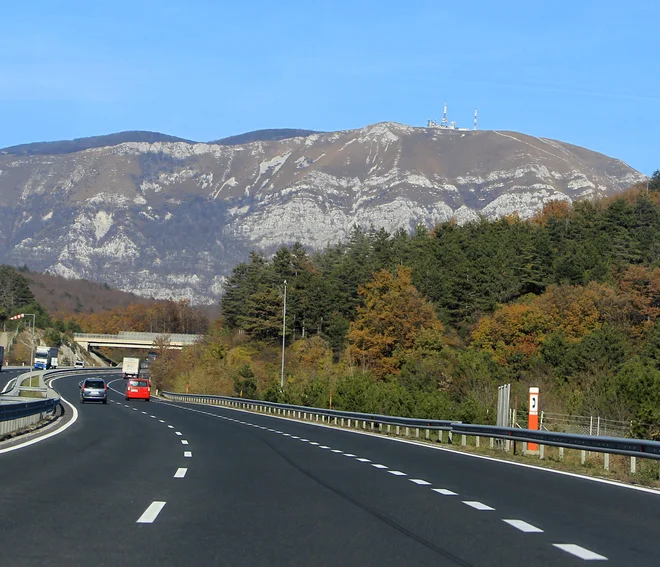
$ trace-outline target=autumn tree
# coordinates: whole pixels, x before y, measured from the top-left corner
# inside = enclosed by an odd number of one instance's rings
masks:
[[[357,310],[356,319],[350,325],[348,334],[349,346],[349,356],[365,370],[370,370],[377,377],[381,378],[388,374],[397,374],[400,363],[400,351],[412,347],[418,330],[425,327],[443,328],[441,324],[436,318],[433,308],[413,285],[409,268],[399,266],[395,275],[385,269],[377,272],[371,282],[359,288],[359,293],[363,303]]]

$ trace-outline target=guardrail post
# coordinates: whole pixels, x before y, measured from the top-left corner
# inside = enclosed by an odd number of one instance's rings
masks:
[[[343,427],[345,424],[344,418],[341,418],[341,426]],[[348,426],[350,429],[351,425],[351,421],[349,418],[348,422]]]
[[[580,458],[581,465],[585,465],[586,461],[586,451],[581,449]]]
[[[545,446],[543,445],[539,445],[539,456],[540,460],[544,460],[545,448]]]
[[[475,444],[476,448],[479,448],[480,446],[480,438],[479,436],[475,436]]]
[[[374,428],[374,422],[372,422],[374,421],[370,422],[370,427],[373,432]]]
[[[397,436],[400,435],[400,427],[398,424],[396,427],[396,434]]]
[[[430,440],[430,431],[431,430],[427,429],[425,431],[425,438],[426,440]]]
[[[438,443],[442,443],[443,441],[443,430],[438,430]]]
[[[337,425],[338,424],[338,420],[337,417],[334,417],[334,425]]]
[[[467,442],[467,436],[464,434],[462,434],[461,437],[461,444],[462,446],[466,446]]]
[[[390,434],[391,432],[391,424],[387,424],[387,433]]]
[[[364,429],[368,428],[366,426],[366,420],[363,420],[362,423],[362,428]]]
[[[452,431],[448,431],[448,444],[453,444],[453,433]]]
[[[631,456],[630,461],[630,473],[632,474],[636,474],[637,470],[637,459],[635,456]]]
[[[490,440],[490,449],[494,449],[495,441],[495,439],[491,437]]]
[[[419,438],[419,428],[415,428],[415,435],[418,440]]]
[[[406,427],[405,430],[405,437],[408,437],[409,435],[409,427]]]
[[[605,453],[604,456],[604,468],[606,471],[610,471],[610,457],[609,453]]]

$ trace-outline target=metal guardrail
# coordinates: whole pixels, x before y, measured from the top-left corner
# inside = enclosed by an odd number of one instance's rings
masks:
[[[74,340],[79,339],[83,341],[88,340],[101,339],[106,340],[129,340],[151,342],[166,337],[171,343],[192,344],[205,337],[204,335],[182,334],[153,333],[145,332],[133,332],[121,331],[117,334],[104,334],[82,333],[74,333]]]
[[[107,371],[107,368],[81,369],[72,368],[38,372],[25,373],[11,380],[3,391],[0,400],[0,437],[34,424],[44,419],[45,414],[55,411],[61,402],[59,395],[52,395],[48,397],[49,392],[56,393],[44,384],[44,376],[53,374],[90,372],[96,370]],[[39,399],[20,398],[21,390],[45,392],[47,397]],[[23,386],[21,385],[29,376],[39,376],[41,387],[35,387]]]
[[[280,414],[289,415],[297,413],[299,417],[307,415],[333,419],[336,425],[338,418],[345,419],[354,420],[363,423],[363,430],[369,422],[373,430],[375,424],[383,424],[416,428],[419,438],[419,429],[427,431],[425,438],[429,439],[428,431],[439,431],[438,441],[442,441],[442,431],[449,431],[449,442],[452,443],[452,434],[461,434],[463,446],[467,435],[481,438],[500,439],[525,443],[538,443],[541,448],[540,454],[543,459],[543,446],[553,446],[580,450],[584,453],[588,452],[597,452],[606,454],[605,468],[609,467],[609,454],[631,456],[631,472],[635,470],[635,458],[646,458],[660,460],[660,442],[650,440],[610,437],[604,437],[536,430],[464,423],[450,420],[434,420],[342,411],[253,400],[232,397],[162,392],[163,397],[175,401],[205,403]]]

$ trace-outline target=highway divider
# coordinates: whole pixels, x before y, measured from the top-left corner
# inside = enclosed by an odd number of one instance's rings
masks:
[[[595,436],[464,423],[450,420],[433,420],[325,409],[232,397],[169,392],[161,392],[160,396],[171,401],[216,405],[303,420],[321,422],[336,426],[345,427],[432,441],[445,442],[443,433],[447,431],[447,443],[454,444],[454,435],[461,435],[460,445],[466,446],[468,437],[474,437],[476,447],[480,446],[479,439],[488,438],[492,449],[497,445],[506,451],[510,450],[511,443],[521,443],[523,454],[527,453],[527,443],[539,444],[539,451],[529,452],[544,460],[546,446],[559,447],[562,460],[564,448],[580,450],[580,463],[585,464],[587,452],[604,453],[604,469],[610,471],[610,455],[622,455],[630,457],[630,472],[634,474],[637,468],[637,458],[660,460],[660,442],[651,440]]]
[[[59,394],[45,383],[45,378],[66,373],[78,373],[99,370],[107,371],[107,368],[93,369],[88,368],[79,370],[71,369],[62,369],[46,371],[27,372],[9,381],[6,387],[0,395],[0,439],[43,421],[52,418],[61,402]],[[24,381],[32,377],[39,377],[39,386],[23,386]],[[29,398],[21,396],[21,392],[39,393],[41,397],[35,398]]]

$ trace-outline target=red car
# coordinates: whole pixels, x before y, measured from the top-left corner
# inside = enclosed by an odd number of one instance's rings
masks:
[[[125,398],[127,401],[131,399],[141,399],[146,401],[150,400],[151,385],[149,380],[140,378],[129,380],[126,386]]]

